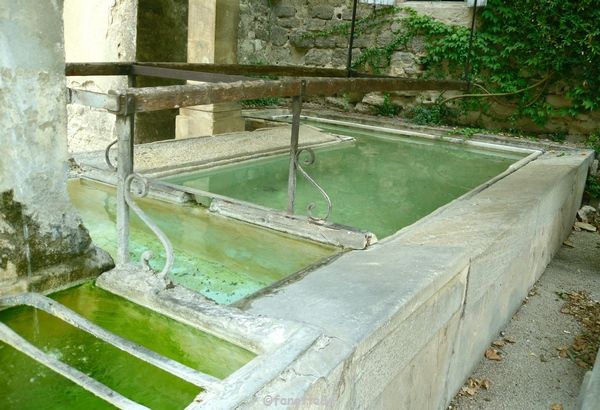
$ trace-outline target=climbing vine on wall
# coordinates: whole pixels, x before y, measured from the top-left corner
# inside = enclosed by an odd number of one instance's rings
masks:
[[[478,15],[479,22],[471,53],[471,72],[475,85],[472,93],[478,96],[460,101],[464,108],[488,110],[490,97],[517,105],[512,118],[529,118],[542,126],[550,115],[560,114],[572,116],[600,108],[600,8],[595,0],[490,0]],[[387,44],[364,49],[352,63],[355,69],[377,73],[389,65],[394,52],[405,48],[415,38],[423,38],[425,54],[420,61],[426,69],[426,75],[434,77],[462,78],[469,51],[469,29],[461,26],[451,26],[406,8],[391,7],[379,10],[357,22],[357,35],[375,31],[385,25],[397,22],[400,29]],[[560,107],[550,105],[545,98],[549,90],[567,96],[571,105]],[[312,36],[323,36],[349,33],[349,23],[343,23]]]

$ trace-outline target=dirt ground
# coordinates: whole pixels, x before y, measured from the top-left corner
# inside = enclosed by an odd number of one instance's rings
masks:
[[[581,384],[585,373],[590,366],[589,351],[597,350],[600,339],[600,259],[600,234],[575,230],[556,255],[517,313],[490,347],[467,383],[448,408],[465,410],[470,409],[547,409],[558,410],[576,409]]]

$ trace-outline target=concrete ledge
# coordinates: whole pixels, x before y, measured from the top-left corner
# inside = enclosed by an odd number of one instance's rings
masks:
[[[577,210],[592,156],[590,151],[549,152],[473,195],[468,195],[446,206],[438,212],[361,252],[351,252],[308,275],[302,280],[255,299],[247,309],[252,313],[288,320],[301,321],[321,329],[328,343],[320,348],[311,348],[278,379],[264,387],[244,408],[260,408],[266,397],[300,398],[298,408],[310,408],[310,400],[330,398],[333,408],[445,408],[468,376],[500,329],[510,318],[569,232]]]
[[[600,350],[597,355],[595,365],[592,371],[587,373],[582,384],[578,405],[580,410],[595,410],[600,408]]]
[[[319,242],[349,249],[364,249],[377,242],[377,237],[373,233],[355,228],[329,223],[313,223],[306,216],[292,215],[273,209],[236,203],[218,199],[213,199],[210,205],[210,211],[226,217],[239,220],[260,226]]]

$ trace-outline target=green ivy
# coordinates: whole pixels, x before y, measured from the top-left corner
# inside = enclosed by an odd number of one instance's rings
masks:
[[[278,97],[264,97],[257,99],[244,100],[240,103],[245,107],[250,108],[257,108],[271,106],[277,106],[281,104],[283,100]]]
[[[600,198],[600,178],[589,175],[587,179],[585,188],[585,192],[590,196],[593,198]]]
[[[600,155],[600,128],[592,133],[588,136],[585,142],[585,144],[588,148],[592,149],[597,153],[595,154]]]
[[[600,8],[596,0],[490,0],[478,17],[479,24],[471,51],[471,78],[478,85],[473,89],[473,93],[516,93],[509,96],[498,97],[516,105],[516,111],[507,119],[529,118],[542,126],[550,115],[562,114],[572,116],[600,108]],[[407,48],[411,40],[419,37],[424,40],[425,55],[419,62],[425,66],[427,76],[462,79],[468,58],[470,29],[462,26],[447,25],[430,17],[418,14],[410,8],[388,7],[357,21],[357,36],[380,31],[382,26],[398,21],[401,29],[388,44],[364,49],[352,64],[358,70],[379,73],[390,64],[393,52]],[[559,88],[572,104],[567,108],[557,108],[548,104],[545,98],[550,87]],[[462,109],[489,111],[489,100],[484,98],[474,98],[469,100],[457,100]],[[349,23],[342,23],[322,32],[308,36],[328,36],[348,33]],[[420,112],[418,108],[414,118],[436,122],[436,113]]]
[[[457,114],[456,110],[450,108],[437,102],[436,104],[421,104],[411,108],[407,112],[407,116],[413,123],[421,125],[433,125],[452,124]]]

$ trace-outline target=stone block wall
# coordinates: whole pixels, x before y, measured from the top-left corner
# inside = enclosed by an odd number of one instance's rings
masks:
[[[268,64],[310,66],[334,68],[345,68],[348,54],[348,35],[333,35],[315,38],[314,34],[328,30],[335,26],[352,20],[352,0],[240,0],[241,16],[238,49],[238,61],[243,64]],[[497,129],[518,129],[533,133],[567,133],[571,135],[586,135],[600,128],[600,113],[592,112],[572,117],[557,116],[549,120],[545,127],[541,127],[524,118],[515,123],[509,119],[516,107],[491,102],[492,106],[489,115],[471,111],[458,120],[464,125]],[[421,2],[396,0],[396,5],[410,7],[422,14],[428,15],[448,24],[470,26],[472,13],[466,2]],[[423,39],[415,38],[406,47],[395,50],[391,57],[390,67],[381,67],[381,73],[394,76],[417,78],[425,73],[419,61],[425,52]],[[369,114],[377,114],[377,108],[385,102],[382,93],[368,93],[363,95],[329,97],[321,101],[335,108]],[[353,61],[367,48],[387,45],[402,29],[401,23],[397,21],[357,35],[354,40]],[[405,111],[419,104],[431,104],[439,97],[439,92],[399,92],[390,94],[388,102],[396,105]],[[559,86],[548,95],[548,103],[558,108],[568,106],[569,102],[562,94]],[[356,17],[364,17],[373,13],[373,6],[361,4]],[[453,93],[444,93],[447,97]]]
[[[328,30],[337,25],[350,22],[352,18],[352,0],[240,0],[241,16],[238,55],[239,63],[255,63],[345,68],[347,59],[349,39],[347,35],[335,35],[315,38],[311,35]],[[465,3],[460,1],[441,4],[428,2],[408,2],[396,1],[397,5],[407,6],[451,24],[469,25],[470,19],[470,12]],[[423,72],[418,63],[418,58],[423,52],[423,42],[418,40],[412,42],[406,50],[398,49],[393,56],[389,74],[396,75],[418,76]],[[357,56],[366,48],[385,45],[402,29],[398,23],[393,22],[382,27],[355,36],[354,42],[353,57]],[[373,13],[373,6],[366,4],[359,4],[357,18],[365,17]]]

